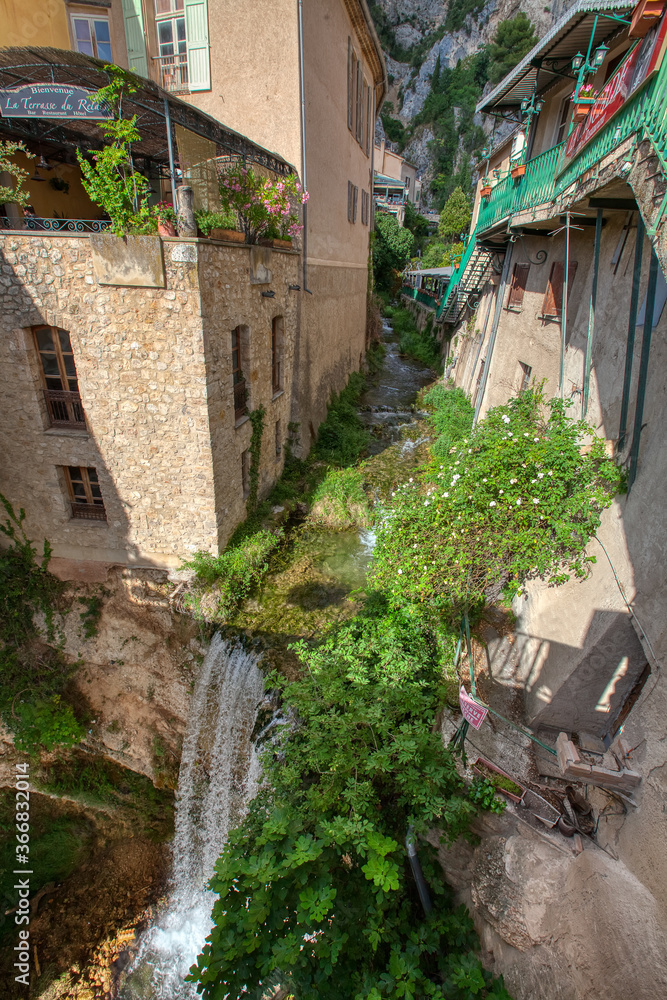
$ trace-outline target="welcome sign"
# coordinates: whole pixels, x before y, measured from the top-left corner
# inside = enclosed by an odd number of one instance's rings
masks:
[[[5,118],[40,118],[101,120],[112,118],[111,111],[98,103],[94,98],[94,92],[73,86],[45,83],[28,85],[9,89],[0,89],[0,115]]]

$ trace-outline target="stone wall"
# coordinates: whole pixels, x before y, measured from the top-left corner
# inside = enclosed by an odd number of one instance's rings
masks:
[[[1,238],[2,374],[5,405],[1,424],[5,441],[0,490],[17,507],[25,507],[29,536],[50,539],[55,556],[153,566],[177,566],[181,556],[199,549],[216,552],[245,513],[239,455],[249,445],[250,427],[235,427],[231,369],[231,330],[243,322],[249,331],[253,409],[263,401],[268,410],[261,470],[261,487],[266,490],[280,472],[271,435],[277,414],[287,425],[290,382],[282,399],[271,400],[271,318],[284,315],[286,361],[291,355],[297,311],[288,284],[297,282],[298,254],[271,251],[271,284],[250,283],[250,248],[203,241],[164,242],[165,289],[96,285],[90,239],[40,235],[9,234]],[[50,428],[31,328],[45,323],[69,331],[88,431]],[[96,467],[107,512],[107,522],[71,518],[63,470],[65,466]],[[274,299],[263,298],[260,291],[274,289]]]

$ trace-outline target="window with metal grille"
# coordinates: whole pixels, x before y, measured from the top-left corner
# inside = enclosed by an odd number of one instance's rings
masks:
[[[242,452],[241,459],[242,490],[244,499],[247,499],[250,493],[250,480],[251,454],[249,449]]]
[[[283,317],[279,316],[273,319],[272,324],[272,385],[273,393],[275,394],[283,390],[283,365],[284,343],[284,322]]]
[[[96,469],[91,467],[65,467],[64,471],[71,505],[72,517],[106,521],[107,518]]]
[[[527,279],[530,268],[530,263],[516,263],[514,267],[507,303],[507,309],[511,310],[520,311],[522,307],[523,299],[527,284]]]
[[[39,356],[44,393],[50,425],[81,429],[86,427],[85,418],[78,389],[77,375],[69,333],[63,329],[47,326],[33,328],[36,347]]]
[[[246,381],[243,372],[243,328],[239,326],[232,331],[232,368],[234,401],[235,419],[237,420],[244,416],[247,412],[248,395]]]
[[[562,307],[564,276],[564,261],[557,261],[553,263],[543,303],[542,314],[543,318],[561,318]],[[568,271],[568,301],[572,291],[572,287],[578,264],[570,261]]]
[[[519,392],[523,392],[529,388],[532,371],[532,367],[524,362],[519,361]]]
[[[110,37],[109,20],[105,17],[86,17],[72,16],[72,28],[75,47],[78,52],[109,62],[113,61]]]

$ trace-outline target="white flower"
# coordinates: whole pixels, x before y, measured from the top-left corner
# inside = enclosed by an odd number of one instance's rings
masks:
[[[511,480],[510,478],[510,484],[514,484],[518,481],[517,480],[516,478],[512,478]]]
[[[424,504],[424,506],[428,506],[429,505],[429,501],[425,501]]]
[[[516,504],[519,505],[522,503],[521,498],[519,498],[516,500]]]
[[[400,568],[398,571],[399,576],[400,575],[402,575],[402,571]]]
[[[444,492],[442,496],[446,498],[449,497],[449,493],[448,492]]]
[[[538,504],[540,502],[539,499],[540,498],[533,498],[532,502],[535,504]]]
[[[510,423],[510,419],[509,416],[505,415],[503,415],[502,418],[503,422],[508,423]]]
[[[482,482],[483,481],[485,483],[487,482],[487,478],[483,478]]]
[[[523,436],[528,437],[529,435],[529,433],[525,431]]]
[[[418,547],[416,542],[413,546],[414,550],[415,549]]]
[[[491,501],[489,504],[490,507],[492,507],[496,506],[496,501]]]
[[[413,478],[410,478],[409,481],[411,483],[413,482]]]
[[[508,437],[511,438],[513,437],[513,435],[511,431],[508,431]]]
[[[503,492],[505,491],[501,489],[499,492],[501,494],[505,493]]]
[[[443,465],[440,465],[440,469],[443,469]]]
[[[453,464],[456,465],[460,464],[460,463],[458,460]]]
[[[537,473],[538,479],[544,478],[544,473],[542,472]]]
[[[537,438],[534,438],[534,442],[537,443],[539,442],[539,438],[535,437]]]
[[[531,482],[531,484],[535,484],[537,481],[536,479],[532,479]]]
[[[552,471],[549,471],[547,475],[551,477],[553,475]]]

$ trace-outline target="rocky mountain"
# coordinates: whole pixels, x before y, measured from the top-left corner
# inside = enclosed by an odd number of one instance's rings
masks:
[[[474,105],[492,85],[493,67],[490,63],[489,47],[496,39],[499,24],[523,14],[529,19],[534,35],[532,39],[526,34],[528,48],[545,33],[571,4],[573,0],[557,0],[549,5],[542,0],[407,0],[376,0],[370,7],[385,53],[390,85],[379,132],[384,133],[422,173],[428,198],[437,209],[456,183],[470,186],[476,150],[482,147],[493,128],[493,121],[474,114]],[[495,138],[501,137],[496,126]]]

